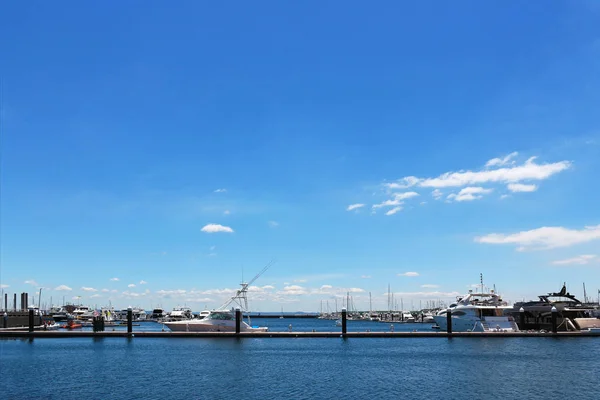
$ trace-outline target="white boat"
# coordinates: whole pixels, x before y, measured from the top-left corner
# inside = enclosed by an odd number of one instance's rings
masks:
[[[273,261],[267,264],[249,283],[241,282],[241,288],[237,290],[234,296],[224,304],[216,310],[208,311],[208,315],[201,319],[190,318],[177,321],[172,320],[163,322],[171,331],[180,332],[236,332],[236,319],[233,310],[230,306],[234,305],[242,311],[242,316],[248,313],[248,301],[247,297],[248,287],[257,279],[272,265]],[[264,332],[269,331],[267,327],[250,326],[250,319],[248,316],[248,323],[244,321],[240,321],[240,332]]]
[[[406,323],[415,323],[416,321],[413,315],[409,312],[403,312],[402,315],[402,321]]]
[[[512,316],[504,315],[505,311],[512,310],[512,307],[507,305],[493,290],[487,293],[474,293],[471,289],[466,296],[458,298],[456,303],[450,305],[449,309],[451,313],[452,332],[492,332],[496,331],[509,332],[518,332],[519,329]],[[447,331],[447,314],[448,310],[441,310],[433,318],[442,331]]]
[[[423,318],[422,322],[425,323],[435,323],[435,321],[434,317],[432,313],[429,312],[424,314],[423,315],[422,319]]]
[[[58,306],[54,306],[56,307],[52,307],[49,313],[51,316],[56,322],[65,321],[73,317],[64,307]]]
[[[234,312],[227,310],[214,310],[209,312],[209,314],[202,319],[193,319],[177,321],[164,322],[162,323],[172,331],[177,332],[235,332],[236,328],[236,321]],[[265,332],[269,329],[265,327],[255,327],[251,326],[244,321],[241,321],[240,326],[240,332]]]
[[[187,307],[175,307],[168,315],[167,317],[169,321],[179,321],[193,319],[193,314],[191,308]]]
[[[94,317],[94,310],[90,309],[89,307],[80,305],[74,310],[73,310],[72,314],[75,319],[84,319],[82,320],[90,319]]]
[[[200,312],[198,317],[200,318],[198,319],[203,319],[210,315],[210,311],[205,309],[206,310],[204,310]]]

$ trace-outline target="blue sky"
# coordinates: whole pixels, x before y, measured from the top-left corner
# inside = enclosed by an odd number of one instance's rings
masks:
[[[322,301],[331,305],[350,291],[357,307],[367,309],[370,291],[374,308],[386,308],[388,284],[407,309],[430,300],[451,299],[479,281],[479,274],[512,301],[556,290],[566,281],[571,291],[581,295],[583,281],[593,294],[600,286],[600,75],[600,6],[595,2],[505,2],[415,3],[381,2],[375,5],[358,2],[230,2],[226,5],[188,1],[175,5],[154,1],[97,4],[32,2],[5,4],[1,24],[1,254],[0,281],[6,293],[43,290],[42,302],[78,301],[92,305],[163,307],[188,304],[197,310],[219,306],[243,277],[248,280],[272,259],[278,260],[253,286],[252,308],[259,310],[318,310]]]

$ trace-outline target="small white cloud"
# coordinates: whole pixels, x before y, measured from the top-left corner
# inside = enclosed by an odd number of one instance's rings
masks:
[[[10,287],[9,285],[5,284],[0,284],[0,288],[3,289]]]
[[[105,293],[110,291],[111,290],[105,288],[101,290],[101,292],[105,292]]]
[[[136,285],[132,283],[127,286],[130,288],[136,287]]]
[[[223,193],[227,192],[227,189],[223,188],[220,188],[213,191],[216,193]]]
[[[285,286],[283,292],[283,294],[292,295],[301,295],[306,294],[308,293],[306,289],[304,287],[296,285],[292,285],[290,286]]]
[[[503,166],[509,164],[515,165],[515,161],[513,160],[518,154],[518,152],[513,152],[502,158],[494,158],[490,160],[486,163],[486,167],[499,166]]]
[[[346,210],[349,211],[356,210],[361,208],[365,206],[365,204],[361,203],[356,203],[348,206]]]
[[[115,278],[110,278],[110,281],[119,281],[119,278],[113,277]]]
[[[396,274],[399,276],[410,277],[414,277],[419,276],[419,273],[415,272],[404,272],[406,273],[402,273]]]
[[[390,216],[388,215],[393,215],[402,210],[402,207],[398,206],[396,207],[395,207],[386,212],[385,215]]]
[[[439,288],[439,285],[433,284],[424,284],[420,286],[423,288]]]
[[[215,224],[211,223],[204,226],[201,230],[202,232],[209,233],[219,233],[217,232],[233,233],[234,231],[231,227],[225,226],[219,224]]]
[[[537,185],[533,184],[532,184],[511,183],[507,185],[507,188],[512,192],[533,192],[537,190]]]
[[[453,199],[456,201],[470,201],[482,198],[484,194],[492,193],[493,189],[488,189],[480,187],[467,187],[460,190],[459,194],[451,194],[446,197],[450,200]]]
[[[147,282],[143,280],[142,280],[138,283],[141,285],[147,284]]]
[[[272,285],[265,285],[261,287],[263,288],[261,289],[268,290],[273,290],[276,288]]]
[[[223,214],[225,215],[229,215],[230,214],[230,210],[224,210]]]
[[[99,294],[94,294],[89,297],[91,298],[98,298],[103,297]]]
[[[81,287],[81,290],[88,292],[96,292],[97,290],[97,289],[90,287]]]
[[[272,221],[268,221],[268,225],[272,228],[277,228],[279,225],[280,224],[276,221],[270,220]]]
[[[305,279],[296,279],[292,282],[299,283],[305,283],[308,281]]]
[[[512,197],[508,194],[502,194],[500,197],[501,200],[503,200],[507,198]]]
[[[54,289],[54,290],[59,291],[71,291],[72,289],[72,288],[66,285],[59,285],[59,286]]]
[[[115,289],[114,289],[110,291],[112,292],[110,293],[116,293],[119,291]]]
[[[475,242],[489,244],[512,244],[518,246],[517,251],[550,249],[554,248],[565,247],[600,239],[600,225],[595,226],[587,226],[581,230],[575,230],[562,227],[543,227],[527,231],[523,231],[509,235],[494,233],[475,238]]]
[[[371,277],[371,275],[362,275],[361,278],[364,279],[370,279]]]
[[[414,186],[419,183],[421,179],[418,178],[413,176],[407,176],[393,183],[388,183],[384,184],[384,186],[391,190],[402,189],[403,189]]]
[[[422,206],[427,204],[427,202],[425,201],[421,201],[423,202],[420,202],[421,207]]]
[[[432,194],[432,196],[435,200],[439,200],[443,195],[443,193],[442,191],[438,189],[434,189],[431,194]]]
[[[28,284],[34,286],[39,286],[39,284],[34,280],[27,280],[23,283]]]
[[[576,257],[568,259],[554,261],[552,264],[557,265],[570,265],[575,264],[580,265],[584,265],[588,264],[593,261],[600,261],[597,257],[599,256],[595,255],[581,255]]]
[[[324,290],[331,289],[334,287],[331,285],[322,285],[320,289]]]

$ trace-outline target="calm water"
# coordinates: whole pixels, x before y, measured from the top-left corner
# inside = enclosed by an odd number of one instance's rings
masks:
[[[388,399],[488,399],[600,399],[600,340],[594,338],[582,339],[523,338],[385,339],[206,339],[114,338],[98,339],[71,339],[0,340],[0,398],[5,399],[218,399]],[[315,326],[319,331],[323,322],[333,331],[332,321],[270,320],[270,324],[286,329],[290,322],[297,328]],[[157,324],[143,324],[139,330],[161,329]],[[372,326],[386,324],[364,323]]]

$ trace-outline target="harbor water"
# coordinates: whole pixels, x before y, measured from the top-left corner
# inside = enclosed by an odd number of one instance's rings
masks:
[[[599,399],[600,364],[597,339],[559,338],[429,338],[395,339],[376,338],[360,339],[254,339],[134,338],[84,338],[17,340],[0,340],[0,399],[176,399],[421,399],[425,398],[451,400],[470,398],[551,399],[557,398]],[[334,320],[252,320],[253,324],[270,324],[271,331],[288,329],[290,322],[297,331],[323,330],[336,331]],[[389,324],[350,321],[349,330],[379,329],[389,329]],[[431,329],[431,325],[413,324],[396,324],[395,329]],[[162,329],[159,324],[143,323],[134,331]]]

